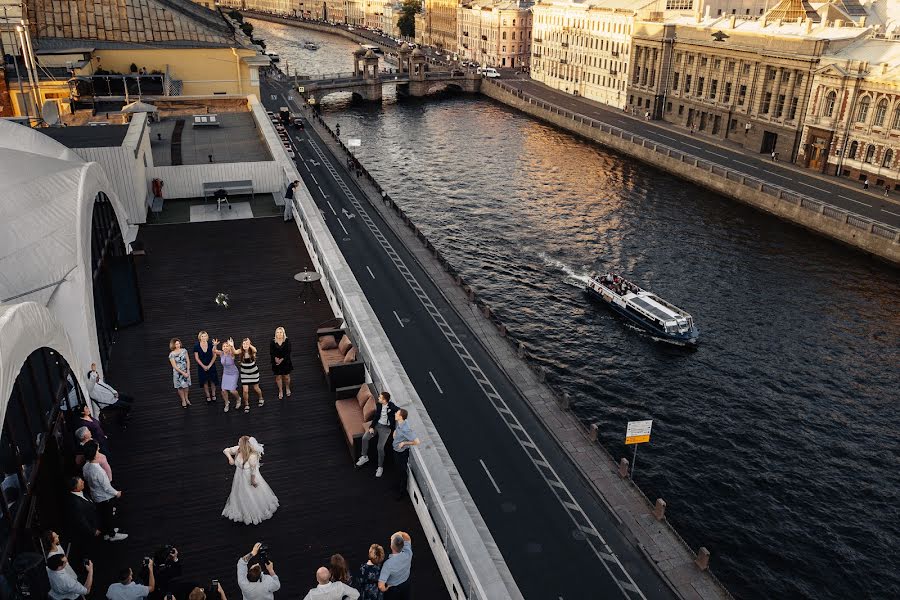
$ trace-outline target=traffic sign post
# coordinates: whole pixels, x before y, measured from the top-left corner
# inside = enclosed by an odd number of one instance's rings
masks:
[[[641,421],[629,421],[627,425],[625,445],[634,445],[634,451],[630,476],[632,480],[636,465],[636,457],[638,445],[649,442],[652,426],[652,420],[645,420]]]

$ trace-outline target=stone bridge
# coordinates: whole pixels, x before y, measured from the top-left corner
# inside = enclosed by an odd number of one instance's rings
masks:
[[[426,56],[418,49],[412,50],[405,42],[398,50],[398,69],[392,73],[381,72],[379,68],[379,57],[371,50],[360,48],[354,52],[354,72],[338,74],[320,79],[298,82],[298,90],[310,104],[317,104],[330,93],[349,92],[355,97],[368,101],[380,101],[382,97],[382,89],[384,85],[395,85],[399,96],[421,97],[440,89],[448,89],[469,92],[479,92],[481,83],[481,76],[472,71],[426,71]]]

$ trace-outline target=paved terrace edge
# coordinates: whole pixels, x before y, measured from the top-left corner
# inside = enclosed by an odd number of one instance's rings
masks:
[[[284,169],[286,187],[289,181],[301,181],[294,203],[295,222],[303,238],[310,256],[323,276],[322,285],[335,316],[342,317],[357,342],[373,380],[382,389],[390,389],[394,402],[409,410],[409,419],[424,441],[413,450],[410,465],[413,481],[428,500],[428,506],[412,497],[425,531],[431,529],[429,521],[440,521],[445,527],[435,529],[429,540],[452,597],[456,597],[453,578],[463,575],[457,571],[448,578],[445,567],[454,572],[454,566],[448,562],[448,546],[453,548],[472,577],[469,581],[461,580],[464,597],[486,600],[520,600],[524,599],[500,551],[455,466],[436,428],[396,354],[373,309],[326,225],[320,212],[298,172],[296,164],[286,153],[259,100],[251,95],[248,102],[274,160]],[[440,532],[452,536],[451,540],[440,540]]]
[[[854,214],[840,209],[829,212],[829,205],[774,185],[754,182],[755,178],[715,165],[703,159],[698,160],[679,150],[677,158],[662,145],[645,139],[639,135],[625,132],[620,136],[613,133],[616,128],[586,116],[563,109],[541,99],[533,99],[528,93],[508,91],[500,82],[486,81],[481,84],[481,94],[517,110],[574,134],[631,157],[728,198],[733,198],[757,209],[879,258],[900,267],[900,234],[893,228],[864,217],[852,221]],[[884,237],[873,230],[879,228],[893,232],[893,238]],[[866,228],[855,226],[853,222],[866,223]],[[708,163],[708,168],[699,163]]]
[[[631,480],[621,478],[613,458],[596,441],[592,441],[589,432],[573,413],[562,408],[555,392],[545,383],[540,370],[533,369],[521,356],[511,337],[502,335],[507,330],[489,317],[492,313],[483,302],[475,301],[475,291],[462,280],[417,227],[392,200],[382,201],[381,191],[366,177],[355,180],[357,184],[365,193],[367,201],[381,216],[405,246],[457,314],[472,330],[489,355],[525,398],[529,407],[565,451],[581,474],[639,549],[676,595],[687,600],[717,600],[732,599],[731,595],[709,570],[700,570],[695,563],[697,556],[666,519],[656,520],[650,501]],[[308,119],[333,155],[342,156],[346,153],[334,140],[333,133],[314,119]]]

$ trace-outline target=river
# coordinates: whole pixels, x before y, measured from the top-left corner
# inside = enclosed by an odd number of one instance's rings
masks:
[[[737,598],[897,598],[900,590],[900,273],[852,250],[555,129],[486,99],[461,96],[428,101],[397,101],[387,95],[382,105],[353,105],[345,98],[326,99],[324,117],[346,137],[360,137],[359,159],[549,371],[548,382],[570,394],[579,417],[599,424],[602,443],[615,457],[632,456],[623,439],[627,420],[654,419],[652,442],[639,448],[635,480],[650,498],[666,498],[670,520],[693,548],[704,545],[713,553],[712,568]],[[701,346],[693,353],[661,344],[630,328],[567,282],[567,278],[615,268],[693,314],[701,330]],[[353,44],[343,39],[256,21],[257,34],[302,74],[351,71]],[[319,52],[307,52],[295,44],[308,39],[323,45]]]

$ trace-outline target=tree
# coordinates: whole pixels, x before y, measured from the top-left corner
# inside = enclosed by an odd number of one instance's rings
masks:
[[[401,15],[398,20],[397,24],[400,31],[401,36],[408,37],[415,37],[415,14],[420,12],[422,4],[420,0],[404,0],[401,9]]]
[[[246,22],[245,22],[240,25],[240,29],[249,37],[252,37],[253,27],[252,23]]]
[[[241,13],[239,11],[232,9],[227,15],[237,22],[242,23],[243,21],[243,17]]]

